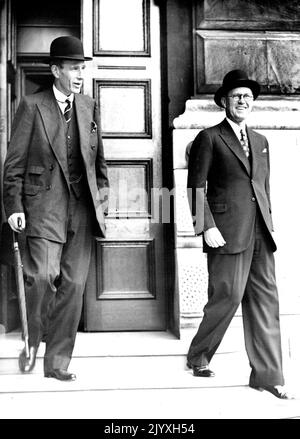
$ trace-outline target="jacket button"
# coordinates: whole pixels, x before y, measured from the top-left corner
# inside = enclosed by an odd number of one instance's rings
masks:
[[[92,145],[91,148],[93,150],[96,148],[95,145]]]
[[[54,167],[54,166],[52,163],[49,167],[49,170],[52,171],[53,171]]]
[[[250,199],[254,202],[257,200],[255,199],[257,198],[253,197]]]
[[[52,187],[52,185],[47,185],[46,190],[50,190]]]

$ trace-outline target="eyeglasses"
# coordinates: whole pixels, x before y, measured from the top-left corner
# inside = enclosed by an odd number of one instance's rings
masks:
[[[228,95],[229,98],[230,96],[233,100],[233,101],[237,102],[243,98],[245,102],[248,102],[253,100],[254,99],[253,95],[245,94],[235,94],[231,95]]]

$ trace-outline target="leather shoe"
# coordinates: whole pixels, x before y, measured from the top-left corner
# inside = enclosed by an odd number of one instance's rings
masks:
[[[62,381],[73,381],[76,379],[76,375],[72,373],[67,372],[66,370],[60,369],[54,369],[52,370],[44,373],[45,377],[50,378],[55,378]]]
[[[193,375],[199,377],[206,377],[206,378],[215,376],[215,373],[206,366],[198,366],[194,365],[189,362],[187,362],[187,367],[193,370]]]
[[[37,347],[31,346],[29,349],[29,358],[26,357],[26,354],[25,347],[22,351],[19,356],[19,367],[20,371],[24,373],[28,373],[32,371],[35,365],[36,358],[37,352]]]
[[[271,393],[275,396],[280,399],[284,399],[286,400],[293,399],[295,398],[291,395],[285,390],[283,386],[277,385],[279,386],[257,386],[249,385],[249,387],[259,391],[267,391]]]

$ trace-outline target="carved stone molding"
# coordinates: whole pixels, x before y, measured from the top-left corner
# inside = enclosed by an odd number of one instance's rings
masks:
[[[247,124],[253,128],[260,129],[300,129],[300,97],[278,97],[260,96],[254,103],[252,112],[249,117]],[[202,129],[220,122],[225,116],[225,112],[215,104],[212,95],[206,95],[201,98],[187,100],[185,110],[183,114],[174,119],[173,124],[175,129]]]

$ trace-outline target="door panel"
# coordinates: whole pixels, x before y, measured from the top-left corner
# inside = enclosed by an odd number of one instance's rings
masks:
[[[84,327],[90,331],[131,330],[162,330],[166,328],[166,303],[164,287],[164,265],[163,226],[153,211],[152,189],[162,187],[161,136],[161,102],[159,24],[159,9],[152,0],[97,0],[82,3],[83,40],[86,54],[94,59],[87,65],[88,72],[84,92],[94,96],[99,104],[101,119],[101,126],[111,188],[106,239],[95,238],[94,253],[85,296]],[[94,26],[86,26],[93,19]]]
[[[126,81],[109,79],[103,80],[94,79],[94,94],[97,100],[100,104],[101,120],[101,124],[103,137],[120,138],[126,137],[131,138],[152,138],[151,97],[151,79],[141,80],[137,80],[127,79]]]
[[[150,32],[149,24],[150,4],[148,0],[123,0],[96,0],[94,3],[94,23],[96,31],[94,34],[94,55],[131,56],[148,56],[150,53],[150,44],[149,40]]]

